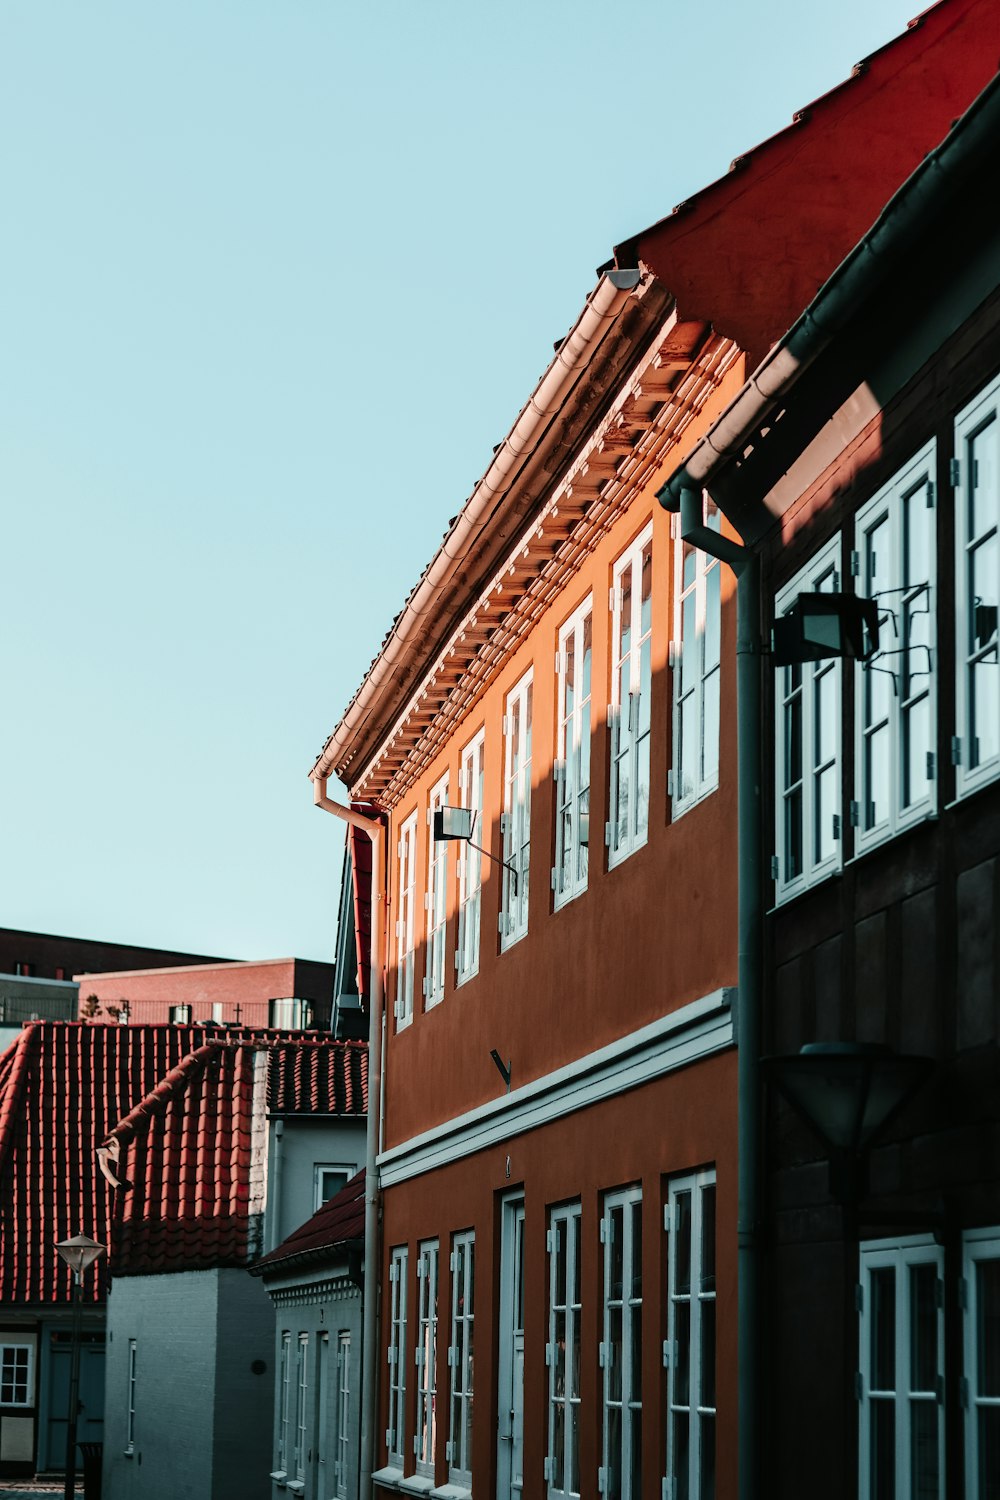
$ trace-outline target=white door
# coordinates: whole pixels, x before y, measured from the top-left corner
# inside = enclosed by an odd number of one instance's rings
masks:
[[[498,1427],[497,1500],[519,1500],[523,1483],[523,1433],[524,1295],[523,1257],[524,1243],[524,1201],[522,1196],[505,1200],[502,1206],[503,1215],[499,1299],[498,1388]]]

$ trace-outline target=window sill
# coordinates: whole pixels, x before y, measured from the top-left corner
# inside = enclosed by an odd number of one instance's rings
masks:
[[[585,894],[587,890],[587,885],[584,885],[570,893],[566,893],[554,900],[553,905],[553,914],[557,913]]]
[[[419,1474],[412,1474],[404,1477],[399,1483],[399,1488],[401,1492],[420,1494],[429,1494],[434,1490],[435,1482],[433,1477]]]
[[[374,1472],[371,1477],[373,1482],[389,1488],[397,1489],[404,1477],[402,1467],[386,1466]]]
[[[295,1480],[293,1481],[288,1481],[286,1488],[291,1492],[295,1494],[300,1494],[304,1492],[305,1485],[303,1480]]]
[[[828,882],[842,875],[844,864],[839,864],[834,868],[829,869],[806,884],[797,887],[793,890],[776,895],[771,905],[767,910],[768,915],[784,909],[791,905],[797,900],[817,890]]]
[[[471,1486],[450,1481],[444,1485],[433,1489],[430,1493],[432,1500],[471,1500],[472,1493]]]
[[[274,1483],[284,1489],[287,1478],[287,1471],[272,1471],[269,1476]]]
[[[646,836],[641,840],[627,847],[620,847],[617,851],[608,850],[608,869],[609,873],[626,863],[630,858],[637,854],[648,845],[648,830]]]
[[[867,841],[863,848],[857,849],[850,859],[844,862],[844,868],[853,866],[884,847],[929,822],[937,820],[938,814],[935,808],[929,808],[920,814],[909,819],[901,825]]]
[[[522,931],[505,936],[501,936],[500,949],[501,954],[508,952],[524,939],[527,935],[527,926]]]
[[[706,786],[690,797],[683,799],[671,798],[671,825],[717,792],[719,788],[719,782],[715,780],[713,784]]]
[[[478,977],[479,971],[478,967],[460,976],[456,976],[455,986],[456,990],[463,987],[474,979]]]

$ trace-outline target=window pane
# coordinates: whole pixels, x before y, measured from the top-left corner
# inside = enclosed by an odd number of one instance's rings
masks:
[[[718,779],[719,752],[719,695],[720,675],[717,668],[704,682],[704,716],[703,761],[702,776],[707,783]]]
[[[642,1293],[642,1204],[640,1200],[631,1203],[631,1280],[630,1295],[633,1300],[641,1299]]]
[[[928,754],[931,750],[930,737],[931,733],[930,700],[925,696],[904,710],[902,719],[904,783],[903,806],[908,807],[919,801],[927,794],[928,778]]]
[[[708,570],[705,579],[706,603],[704,657],[704,667],[706,671],[718,664],[720,657],[720,605],[721,567],[717,563]]]
[[[968,459],[973,479],[970,502],[970,535],[975,537],[997,524],[998,504],[1000,497],[1000,476],[997,463],[997,424],[995,416],[991,416],[987,423],[968,443]]]
[[[865,741],[864,760],[865,805],[864,810],[864,827],[871,830],[889,817],[890,785],[890,751],[889,728],[887,724],[880,729],[870,734]]]
[[[583,637],[581,683],[580,694],[581,700],[589,699],[591,690],[592,644],[592,615],[588,613],[583,622],[582,633]]]
[[[799,693],[785,705],[785,788],[790,788],[801,780],[802,773],[802,701]]]
[[[716,1188],[713,1183],[703,1188],[701,1196],[701,1262],[700,1289],[703,1293],[715,1290]]]
[[[607,1483],[606,1494],[609,1500],[621,1500],[621,1455],[622,1433],[622,1415],[620,1407],[610,1407],[607,1412],[608,1436],[607,1470],[606,1475]]]
[[[975,1268],[976,1294],[977,1394],[981,1397],[1000,1397],[1000,1259],[978,1261]]]
[[[938,1500],[939,1490],[939,1474],[938,1409],[936,1401],[925,1400],[910,1403],[911,1425],[911,1500]]]
[[[815,815],[814,826],[814,858],[817,864],[831,856],[835,851],[834,827],[833,818],[839,803],[838,770],[837,765],[831,765],[816,776],[814,788]]]
[[[895,1329],[895,1270],[891,1267],[878,1267],[871,1271],[871,1385],[874,1390],[895,1391],[896,1386],[895,1367],[896,1334]]]
[[[890,1399],[877,1399],[870,1403],[871,1440],[870,1445],[870,1500],[897,1500],[895,1478],[895,1402]]]
[[[680,716],[679,739],[680,763],[678,770],[679,792],[681,797],[694,796],[697,787],[698,749],[697,694],[691,694],[677,706]]]
[[[675,1229],[675,1280],[674,1289],[677,1294],[687,1294],[690,1290],[691,1248],[691,1192],[685,1191],[677,1194],[675,1201],[674,1223]]]
[[[631,587],[632,573],[632,567],[627,565],[620,578],[621,599],[620,614],[620,646],[619,653],[620,657],[626,657],[630,651],[632,635],[632,591]]]
[[[693,687],[701,672],[700,651],[700,643],[697,631],[697,597],[693,592],[683,599],[681,625],[682,644],[679,667],[682,692],[686,693]]]
[[[700,1457],[701,1469],[699,1493],[699,1500],[714,1500],[715,1494],[715,1416],[710,1414],[703,1414],[699,1417],[700,1439]]]
[[[802,851],[802,798],[801,789],[786,797],[784,801],[785,817],[785,861],[784,878],[789,881],[801,873],[803,868]]]
[[[641,1407],[627,1412],[626,1417],[630,1430],[630,1486],[627,1492],[631,1500],[638,1500],[642,1493],[641,1446]]]
[[[998,669],[994,651],[986,657],[973,665],[970,674],[970,733],[972,740],[971,763],[973,767],[981,765],[996,756],[1000,747],[998,736],[998,723],[1000,716],[998,709]]]
[[[977,1493],[979,1500],[1000,1500],[1000,1406],[978,1407],[976,1415],[978,1447],[978,1473],[979,1483]]]
[[[633,1402],[641,1402],[642,1380],[642,1309],[640,1304],[630,1308],[630,1381],[629,1399]]]
[[[934,1392],[938,1365],[937,1340],[937,1314],[936,1299],[937,1277],[936,1267],[932,1264],[914,1265],[910,1269],[910,1391]]]
[[[701,1378],[700,1405],[714,1407],[716,1403],[715,1370],[716,1326],[716,1303],[713,1297],[700,1301],[701,1334],[700,1338]]]
[[[651,558],[652,544],[651,540],[644,545],[641,562],[641,601],[640,632],[642,636],[646,636],[651,628],[651,594],[652,572]]]
[[[673,1403],[678,1406],[687,1406],[691,1400],[690,1383],[690,1358],[691,1312],[690,1304],[687,1300],[674,1303],[674,1326],[676,1365],[676,1374],[673,1386]]]
[[[673,1476],[676,1486],[676,1500],[690,1500],[689,1475],[689,1416],[685,1411],[672,1414],[671,1423]]]

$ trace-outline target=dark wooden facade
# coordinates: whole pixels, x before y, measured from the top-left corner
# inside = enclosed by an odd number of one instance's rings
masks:
[[[869,1187],[852,1224],[831,1195],[826,1154],[807,1126],[772,1095],[767,1104],[768,1257],[765,1378],[769,1394],[765,1494],[840,1498],[858,1493],[857,1315],[858,1239],[933,1230],[945,1252],[945,1494],[972,1495],[964,1481],[960,1292],[962,1230],[1000,1222],[1000,779],[957,801],[951,737],[956,734],[955,492],[949,480],[956,413],[1000,371],[1000,259],[995,209],[975,198],[964,205],[961,224],[928,225],[926,238],[804,381],[784,412],[786,473],[759,491],[781,520],[764,542],[766,620],[772,619],[776,592],[835,534],[840,537],[842,578],[849,578],[855,514],[931,437],[936,441],[937,813],[858,856],[847,811],[855,791],[854,670],[845,664],[842,681],[843,869],[768,914],[765,1052],[788,1055],[808,1042],[871,1041],[935,1059],[934,1073],[871,1152]],[[773,674],[767,673],[764,694],[772,696],[765,720],[767,830],[775,829]],[[794,424],[801,413],[806,441],[796,448]]]

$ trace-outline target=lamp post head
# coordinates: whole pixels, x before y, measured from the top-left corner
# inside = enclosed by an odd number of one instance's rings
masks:
[[[453,807],[445,805],[435,810],[433,817],[433,839],[435,843],[455,840],[468,842],[473,836],[475,812],[470,808]]]
[[[73,1272],[75,1277],[79,1278],[101,1256],[106,1253],[103,1246],[89,1237],[81,1233],[61,1242],[56,1243],[55,1248],[60,1257]]]
[[[849,594],[813,592],[800,594],[788,611],[773,622],[773,662],[776,667],[832,658],[869,659],[879,648],[879,609],[877,600]]]
[[[917,1089],[933,1067],[932,1059],[900,1055],[882,1045],[857,1043],[815,1043],[804,1046],[798,1054],[766,1059],[763,1066],[774,1084],[799,1115],[807,1121],[831,1152],[861,1153]]]

